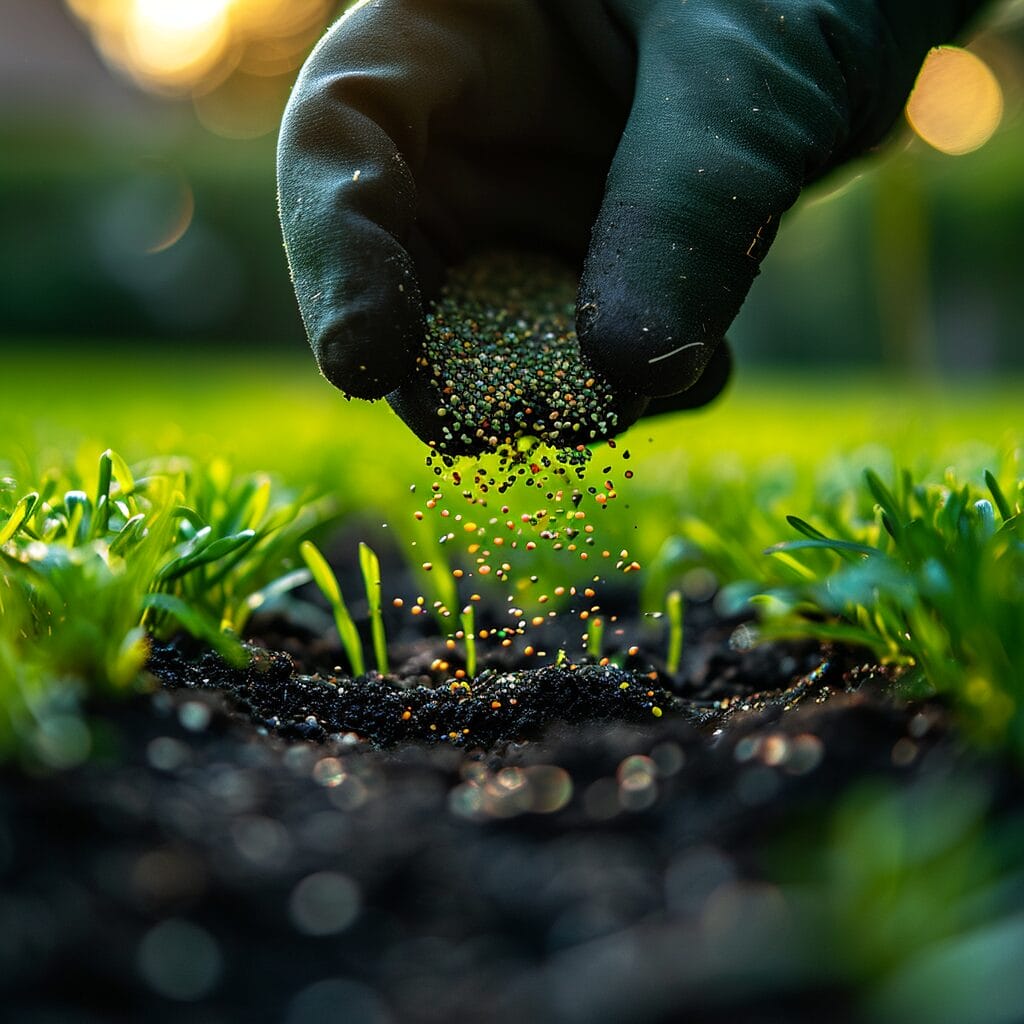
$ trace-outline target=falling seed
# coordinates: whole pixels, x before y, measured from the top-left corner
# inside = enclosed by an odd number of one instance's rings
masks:
[[[418,365],[423,369],[439,415],[436,427],[437,439],[425,461],[436,477],[424,508],[445,520],[440,543],[449,545],[457,536],[447,527],[459,522],[466,539],[463,549],[476,561],[464,569],[444,569],[457,581],[468,575],[526,587],[526,578],[515,579],[513,551],[533,552],[546,543],[550,551],[572,553],[585,562],[600,536],[586,517],[598,518],[583,500],[588,494],[604,512],[617,495],[612,462],[602,468],[599,483],[583,485],[592,442],[615,429],[614,395],[598,375],[580,371],[579,345],[573,330],[573,287],[550,266],[535,274],[518,259],[498,258],[461,267],[450,278],[440,300],[428,312],[427,344]],[[545,494],[548,505],[533,512],[511,513],[508,505],[500,505],[500,517],[482,511],[494,493],[503,494],[514,484],[533,486],[538,499]],[[489,447],[497,456],[497,471],[482,464],[456,466],[454,455],[474,446],[483,453]],[[546,616],[524,617],[518,610],[519,626],[508,633],[481,632],[507,646],[529,626],[543,625]],[[476,507],[472,515],[443,504],[444,491]],[[622,549],[616,568],[626,573],[640,571],[640,564]],[[578,607],[547,615],[570,614],[585,620],[601,607],[597,603],[581,611]],[[598,596],[594,587],[579,588],[590,602]],[[550,590],[555,597],[565,597],[566,585]],[[415,518],[422,521],[425,510],[417,510]]]

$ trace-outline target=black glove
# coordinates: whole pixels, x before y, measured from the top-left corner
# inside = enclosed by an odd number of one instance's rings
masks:
[[[292,275],[306,327],[323,374],[347,395],[371,399],[386,396],[422,438],[436,428],[431,402],[419,400],[415,363],[423,339],[423,300],[437,292],[446,268],[481,250],[520,247],[554,253],[582,268],[576,323],[584,357],[627,396],[630,420],[655,396],[676,396],[671,406],[695,405],[714,396],[729,374],[723,335],[737,314],[785,212],[808,182],[881,141],[898,117],[929,47],[952,39],[983,0],[377,0],[367,0],[345,15],[318,45],[301,72],[286,112],[279,144],[280,211]]]

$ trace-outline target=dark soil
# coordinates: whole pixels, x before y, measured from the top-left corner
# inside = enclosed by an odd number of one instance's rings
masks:
[[[59,774],[7,769],[0,794],[0,979],[4,1019],[20,1022],[188,1021],[203,1022],[429,1022],[457,1020],[551,1022],[780,1022],[858,1019],[852,991],[829,962],[834,952],[796,926],[767,870],[783,843],[804,835],[809,853],[821,848],[831,809],[856,782],[879,778],[907,788],[921,775],[953,778],[967,767],[991,779],[999,768],[964,755],[939,704],[909,704],[897,698],[885,673],[861,666],[860,654],[807,647],[729,645],[736,623],[721,621],[706,607],[690,610],[686,672],[674,680],[637,658],[618,667],[488,668],[469,693],[410,670],[398,681],[295,672],[291,655],[263,650],[240,672],[209,655],[158,645],[152,655],[153,692],[93,710],[96,755],[80,768]],[[311,646],[267,623],[266,636],[298,652]],[[428,640],[405,651],[407,665],[429,663]]]

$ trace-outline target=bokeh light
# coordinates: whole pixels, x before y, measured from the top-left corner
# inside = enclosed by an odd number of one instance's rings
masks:
[[[179,80],[190,83],[209,74],[226,50],[230,35],[229,13],[232,0],[136,0],[131,6],[125,34],[126,53],[132,66],[145,77],[176,84]]]
[[[276,120],[262,113],[264,107],[280,107],[287,89],[274,80],[288,82],[338,6],[334,0],[65,0],[66,5],[88,30],[99,53],[110,67],[147,90],[167,95],[190,97],[197,102],[223,88],[228,95],[203,105],[200,118],[213,130],[235,137],[247,137],[270,130]]]
[[[949,155],[962,155],[975,151],[986,143],[998,129],[1004,113],[1004,99],[1000,83],[991,69],[981,58],[961,48],[945,46],[931,51],[921,70],[906,109],[907,120],[920,138],[934,148]]]

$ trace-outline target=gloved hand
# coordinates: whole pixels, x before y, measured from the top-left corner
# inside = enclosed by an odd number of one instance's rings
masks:
[[[348,396],[388,399],[424,440],[437,426],[415,367],[423,336],[423,301],[437,292],[446,267],[484,249],[520,247],[558,254],[582,269],[576,321],[584,357],[627,397],[623,428],[655,396],[674,396],[672,406],[696,405],[714,395],[729,373],[722,337],[737,313],[785,212],[807,183],[880,142],[899,115],[928,48],[954,38],[983,0],[459,0],[368,0],[346,14],[318,45],[301,72],[286,112],[279,144],[280,211],[295,290],[322,373]]]

